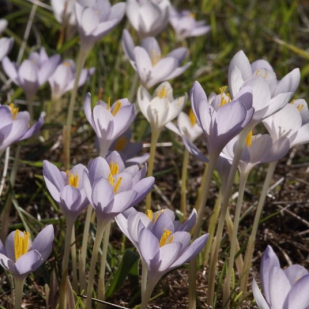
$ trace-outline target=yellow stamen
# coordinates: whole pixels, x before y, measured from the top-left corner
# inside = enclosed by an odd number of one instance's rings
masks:
[[[221,86],[223,87],[219,87],[220,94],[226,93],[225,92],[227,88],[227,86]]]
[[[196,14],[191,12],[189,13],[189,17],[193,18],[191,19],[196,19]]]
[[[297,106],[297,110],[300,112],[301,112],[304,106],[304,104],[301,104]]]
[[[264,76],[264,79],[266,79],[268,75],[269,72],[267,71]]]
[[[165,86],[164,86],[157,92],[156,96],[162,99],[166,97],[167,97],[168,94]]]
[[[247,136],[246,139],[246,146],[249,147],[251,146],[252,142],[252,137],[253,133],[254,132],[250,131]]]
[[[148,209],[147,212],[147,217],[148,217],[151,222],[153,218],[153,211]]]
[[[128,144],[129,142],[126,138],[125,136],[121,136],[117,141],[115,144],[114,149],[119,152],[119,151],[123,151]]]
[[[18,230],[15,231],[14,241],[14,245],[15,261],[16,262],[20,257],[28,252],[29,242],[30,237],[30,233],[26,232],[25,232],[21,235],[20,231]]]
[[[221,95],[221,99],[219,108],[220,107],[221,107],[228,103],[229,101],[229,99],[226,99],[222,93]]]
[[[195,125],[197,121],[194,113],[192,109],[191,108],[189,114],[189,118],[191,125],[192,126],[194,126]]]
[[[290,103],[290,104],[294,104],[295,100],[294,98]]]
[[[160,59],[160,55],[155,52],[157,51],[153,50],[151,52],[151,57],[152,65],[155,66],[157,64]]]
[[[64,66],[69,67],[72,65],[67,61],[66,61],[62,63]]]
[[[114,187],[115,183],[115,179],[112,174],[113,173],[110,173],[107,179],[112,187]]]
[[[116,103],[116,104],[112,112],[112,115],[115,116],[118,112],[120,109],[122,105],[121,101],[118,100]]]
[[[112,162],[111,161],[109,165],[110,167],[111,175],[113,176],[119,173],[119,165],[116,163]]]
[[[259,76],[260,74],[260,70],[257,70],[255,73],[256,76]]]
[[[16,108],[12,102],[9,106],[10,109],[12,114],[12,119],[15,120],[16,120],[17,115],[19,110],[19,108]]]
[[[68,184],[75,188],[78,188],[78,183],[79,177],[77,173],[74,177],[74,174],[70,174],[68,180]],[[67,176],[69,174],[68,170],[67,172]]]
[[[111,104],[111,97],[108,97],[107,104],[107,110],[110,110]]]
[[[117,192],[119,189],[122,181],[122,177],[119,177],[118,181],[117,182],[114,187],[114,193],[118,193]]]
[[[164,232],[160,240],[159,245],[161,247],[167,244],[170,244],[173,240],[174,237],[170,237],[172,238],[168,241],[169,236],[173,233],[165,228],[164,231]]]

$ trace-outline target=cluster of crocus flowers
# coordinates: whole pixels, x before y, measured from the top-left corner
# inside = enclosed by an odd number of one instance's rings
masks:
[[[142,85],[147,88],[150,88],[163,81],[166,81],[174,78],[182,74],[191,64],[191,61],[182,66],[181,65],[185,58],[188,52],[187,48],[181,47],[172,51],[163,57],[161,53],[161,49],[157,41],[154,37],[148,37],[142,40],[141,46],[135,46],[132,38],[127,30],[123,30],[122,45],[127,56],[132,66],[139,76]]]
[[[189,232],[196,219],[196,215],[195,210],[184,224],[177,223],[173,212],[162,210],[154,213],[149,210],[146,216],[144,213],[136,212],[128,213],[127,218],[123,213],[116,217],[117,224],[122,231],[131,241],[138,251],[142,261],[144,282],[142,282],[142,303],[141,308],[145,309],[148,303],[153,290],[155,286],[164,274],[180,266],[196,256],[202,249],[206,243],[208,235],[201,236],[191,243],[191,237]]]
[[[99,100],[93,110],[92,112],[91,105],[91,96],[89,92],[86,97],[84,103],[84,111],[87,119],[90,124],[95,131],[99,147],[100,156],[105,157],[107,154],[109,149],[113,142],[125,132],[130,126],[134,120],[136,115],[135,105],[130,103],[127,99],[118,99],[115,103],[111,105],[109,98],[108,103]]]
[[[254,297],[259,308],[262,309],[305,309],[309,307],[309,298],[308,294],[309,278],[308,271],[303,266],[295,264],[290,266],[284,270],[280,268],[280,263],[278,258],[271,246],[267,246],[262,258],[260,269],[260,276],[264,297],[259,289],[254,278],[252,285]]]

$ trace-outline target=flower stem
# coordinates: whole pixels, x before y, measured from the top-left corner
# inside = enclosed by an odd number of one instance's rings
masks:
[[[186,192],[187,188],[186,184],[187,180],[187,174],[189,159],[189,153],[187,149],[185,149],[183,157],[182,171],[181,190],[181,211],[185,219],[187,211],[187,209]]]
[[[198,191],[198,195],[195,206],[196,211],[200,210],[199,209],[199,205],[201,204],[201,200],[205,186],[206,182],[208,166],[208,163],[205,163],[204,171],[203,174],[200,187],[199,187]]]
[[[270,163],[268,169],[264,184],[262,190],[257,208],[252,229],[251,234],[248,241],[244,262],[244,266],[242,271],[241,282],[241,292],[243,293],[243,297],[245,297],[247,292],[247,288],[249,271],[251,265],[253,252],[254,250],[256,235],[260,219],[269,187],[272,178],[278,161]]]
[[[1,197],[3,189],[5,184],[5,180],[7,175],[8,166],[10,151],[10,147],[7,147],[5,151],[5,160],[3,170],[3,172],[0,185],[0,197]]]
[[[142,296],[142,302],[140,308],[141,309],[146,309],[148,304],[151,297],[151,295],[158,281],[159,280],[148,280],[148,282],[146,284],[144,292],[142,289],[141,298]],[[141,288],[143,289],[143,287]]]
[[[64,249],[64,254],[62,264],[62,277],[60,285],[60,294],[59,309],[66,309],[66,284],[68,273],[69,256],[71,244],[72,234],[73,227],[75,222],[75,218],[69,218],[68,216],[66,223],[66,231]]]
[[[71,134],[71,130],[73,117],[74,107],[76,99],[78,86],[79,81],[82,70],[89,52],[88,50],[83,49],[82,45],[77,56],[76,67],[76,75],[73,89],[71,94],[68,113],[66,127],[65,125],[65,129],[64,150],[64,161],[65,169],[69,171],[70,165],[70,150]]]
[[[84,225],[84,231],[83,235],[82,246],[79,263],[79,272],[80,290],[82,291],[86,291],[86,257],[87,249],[89,234],[89,230],[91,219],[92,209],[93,209],[91,205],[88,205],[86,217]]]
[[[240,218],[241,209],[243,201],[243,199],[245,188],[249,174],[249,172],[245,172],[247,173],[240,173],[239,193],[237,201],[235,214],[234,217],[234,222],[232,230],[231,244],[230,249],[230,255],[228,267],[226,275],[226,277],[223,289],[223,304],[227,304],[227,302],[230,297],[230,290],[232,271],[234,264],[235,256],[237,247],[237,236]],[[237,270],[240,271],[240,269]]]
[[[194,229],[193,240],[197,239],[200,233],[205,207],[207,200],[210,186],[213,172],[215,167],[215,165],[218,155],[209,155],[209,162],[205,179],[205,187],[201,189],[202,193],[200,201],[198,207],[197,220]],[[196,309],[196,283],[197,261],[197,257],[191,259],[189,266],[189,309]]]
[[[105,280],[106,266],[108,247],[110,234],[111,228],[111,222],[110,222],[106,224],[105,232],[104,230],[103,247],[101,260],[100,273],[98,287],[98,299],[103,300],[105,299],[105,294],[106,290],[105,287]],[[99,304],[97,309],[103,309],[105,306],[103,304]]]
[[[161,129],[150,128],[152,129],[151,138],[150,154],[148,166],[148,171],[147,176],[152,176],[153,174],[154,162],[156,150],[156,148],[159,136],[161,132]],[[150,192],[146,198],[146,211],[150,209],[151,207],[151,202],[152,198],[151,191]]]
[[[18,309],[22,308],[22,302],[23,288],[25,280],[25,277],[21,278],[14,277],[15,285],[15,309]]]
[[[76,240],[75,235],[75,227],[74,224],[72,228],[71,239],[71,253],[72,263],[73,281],[73,290],[76,292],[78,292],[78,285],[77,268],[76,250],[76,243],[75,245]]]
[[[100,245],[102,241],[104,232],[106,225],[106,223],[102,220],[100,220],[97,216],[97,230],[93,248],[92,256],[90,265],[90,269],[89,273],[87,290],[86,309],[91,309],[92,307],[92,291],[95,272],[96,265],[99,251]]]

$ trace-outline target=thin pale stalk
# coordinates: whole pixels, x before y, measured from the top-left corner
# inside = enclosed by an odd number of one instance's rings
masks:
[[[22,302],[23,288],[25,280],[25,278],[19,278],[15,277],[14,279],[15,283],[15,309],[19,309],[22,308]]]
[[[5,184],[5,180],[7,175],[8,166],[10,151],[10,147],[7,147],[5,151],[5,159],[4,164],[2,177],[0,187],[0,197],[1,197],[3,189]]]
[[[73,290],[76,292],[78,292],[78,282],[77,267],[76,248],[75,228],[74,224],[72,228],[71,239],[71,250],[72,268],[73,278],[72,282]]]
[[[80,256],[79,271],[79,279],[80,287],[81,291],[86,291],[86,257],[88,242],[89,235],[89,231],[91,219],[92,209],[93,209],[91,205],[88,205],[86,217],[84,225],[84,229],[82,243],[82,247]]]
[[[70,169],[70,150],[71,134],[71,130],[73,117],[74,107],[76,99],[79,81],[82,70],[89,52],[88,50],[83,49],[82,45],[81,47],[77,58],[76,65],[76,75],[73,89],[71,94],[68,113],[66,127],[65,126],[66,135],[65,133],[64,148],[64,161],[65,169],[68,170]]]
[[[252,259],[255,243],[256,236],[260,219],[269,187],[278,161],[276,161],[271,163],[270,162],[267,173],[262,190],[257,208],[252,229],[251,234],[249,238],[245,255],[244,266],[242,271],[241,284],[241,292],[243,293],[243,297],[245,297],[247,292],[248,278],[249,274],[249,270],[251,266]]]
[[[198,191],[198,195],[195,206],[196,211],[198,211],[199,207],[200,203],[201,205],[201,200],[203,193],[203,188],[205,188],[206,181],[207,175],[208,163],[205,163],[204,171],[203,174],[200,187],[199,187]]]
[[[189,153],[187,149],[185,149],[183,157],[182,171],[181,188],[181,211],[184,216],[184,218],[186,217],[187,209],[186,193],[187,189],[187,175],[189,160]]]
[[[88,281],[87,290],[86,309],[91,309],[92,307],[92,291],[95,272],[98,256],[100,245],[102,241],[104,232],[106,225],[104,221],[97,218],[97,230],[93,248],[89,274]]]
[[[156,152],[156,148],[159,136],[161,132],[161,129],[156,129],[152,128],[151,138],[150,155],[148,165],[148,176],[152,176],[153,175],[154,161]],[[146,211],[150,209],[151,207],[152,196],[150,191],[146,198]]]
[[[67,218],[66,225],[66,231],[64,248],[64,252],[62,264],[62,277],[60,285],[60,294],[59,309],[66,309],[66,284],[68,273],[68,268],[70,251],[72,235],[72,232],[75,221],[75,219],[69,218]]]
[[[237,237],[240,218],[242,203],[243,205],[243,198],[246,185],[249,174],[249,172],[245,172],[247,173],[241,173],[240,176],[239,190],[235,213],[234,218],[234,222],[232,232],[231,244],[230,251],[230,255],[227,272],[226,271],[226,276],[223,288],[223,304],[227,304],[228,301],[230,297],[230,291],[232,276],[232,272],[234,265],[236,250],[239,249],[239,244],[237,248]],[[238,268],[238,272],[240,273],[239,270]]]
[[[202,224],[202,221],[207,200],[211,182],[212,177],[218,155],[211,155],[209,158],[209,162],[206,175],[205,182],[205,187],[201,189],[202,193],[199,206],[198,207],[197,220],[194,228],[193,239],[197,239],[200,233],[201,228]],[[189,309],[196,309],[196,283],[197,261],[197,257],[191,259],[189,266]]]
[[[106,227],[104,232],[103,245],[102,255],[101,260],[100,273],[98,285],[98,297],[101,301],[105,299],[105,291],[106,293],[105,284],[105,280],[106,266],[108,247],[109,242],[111,227],[111,222],[110,222],[106,224]],[[98,304],[98,309],[104,309],[106,305],[102,304]]]
[[[208,282],[207,301],[208,305],[213,306],[214,298],[214,291],[215,283],[216,269],[218,258],[219,250],[221,242],[224,224],[228,207],[229,198],[231,193],[232,187],[240,158],[245,141],[248,133],[248,129],[241,131],[235,152],[233,161],[229,175],[221,207],[221,210],[217,230],[216,236],[213,244],[213,248],[214,254],[210,261],[210,269],[208,278]]]
[[[30,117],[30,122],[31,124],[34,119],[34,112],[33,105],[34,97],[35,96],[31,95],[32,96],[26,95],[27,103],[27,107]]]
[[[148,304],[151,297],[151,295],[158,281],[148,280],[147,285],[146,283],[146,288],[144,292],[143,291],[141,295],[142,299],[142,302],[140,308],[141,309],[146,309]]]
[[[141,285],[141,295],[145,295],[144,294],[146,290],[147,284],[148,270],[147,265],[142,259],[141,264],[142,262],[142,268]]]
[[[130,91],[129,98],[129,102],[132,102],[134,99],[136,95],[139,78],[139,76],[137,72],[135,72],[134,75],[133,81]]]

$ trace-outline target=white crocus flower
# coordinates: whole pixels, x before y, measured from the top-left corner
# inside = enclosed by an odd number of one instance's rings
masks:
[[[61,24],[68,24],[72,26],[76,25],[75,6],[75,4],[76,0],[51,0],[51,4],[55,18]]]
[[[164,82],[156,89],[153,96],[150,95],[146,89],[142,86],[139,87],[137,97],[137,102],[140,110],[149,122],[151,126],[152,131],[161,130],[166,124],[174,119],[178,116],[182,109],[187,98],[187,94],[177,99],[173,99],[173,91],[171,86],[168,82]]]

